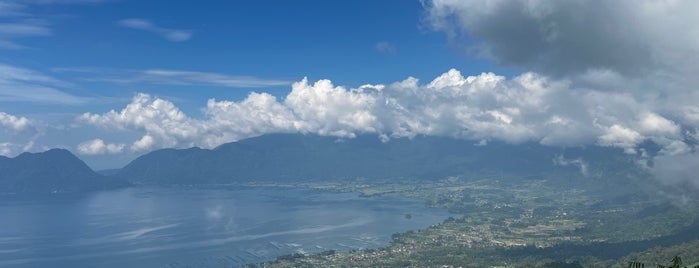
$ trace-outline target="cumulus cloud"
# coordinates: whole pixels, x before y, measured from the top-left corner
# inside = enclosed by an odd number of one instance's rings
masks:
[[[140,139],[136,141],[135,141],[131,147],[132,150],[137,151],[144,151],[152,148],[153,147],[155,142],[153,137],[149,135],[145,135]]]
[[[327,135],[354,137],[356,132],[367,133],[373,133],[380,132],[382,127],[377,117],[373,112],[378,98],[370,91],[364,91],[363,89],[349,90],[343,87],[335,87],[330,80],[320,80],[310,85],[305,77],[302,81],[293,84],[291,93],[287,96],[284,103],[296,116],[294,127],[302,132],[309,132]]]
[[[644,140],[643,136],[639,133],[631,129],[615,124],[606,129],[605,133],[599,137],[599,143],[604,146],[612,146],[624,148],[626,152],[631,154],[635,153],[635,146],[642,142]]]
[[[464,77],[459,71],[452,69],[422,86],[415,77],[387,85],[366,85],[356,88],[337,87],[329,80],[320,80],[312,83],[305,79],[293,84],[290,93],[281,101],[268,93],[252,93],[240,102],[210,99],[204,109],[204,118],[194,118],[187,115],[169,101],[145,94],[138,94],[124,109],[101,114],[85,113],[79,117],[79,121],[109,129],[134,129],[143,131],[144,135],[130,146],[133,151],[142,151],[165,147],[185,147],[196,146],[211,148],[223,143],[263,134],[277,132],[310,133],[352,138],[359,134],[370,133],[380,135],[384,140],[397,137],[413,137],[417,135],[433,135],[478,140],[486,144],[489,139],[515,143],[533,141],[556,146],[572,146],[588,144],[617,147],[633,154],[642,142],[650,139],[663,147],[666,153],[685,151],[688,146],[677,123],[647,108],[632,96],[611,92],[576,90],[569,81],[553,79],[532,73],[525,73],[510,79],[490,73]]]
[[[3,129],[8,130],[14,132],[22,132],[32,128],[29,121],[26,117],[19,117],[9,114],[0,111],[0,125]]]
[[[199,130],[195,120],[189,118],[172,103],[168,101],[157,98],[153,98],[145,94],[138,94],[133,98],[132,102],[119,112],[113,110],[102,115],[85,113],[79,119],[85,122],[107,128],[123,129],[128,128],[134,128],[144,130],[147,134],[140,140],[134,143],[133,149],[143,150],[150,149],[152,145],[151,138],[147,137],[158,136],[161,147],[169,147],[194,145],[191,139],[198,134]]]
[[[156,25],[150,21],[145,19],[135,18],[131,18],[118,21],[119,25],[124,27],[151,32],[155,33],[170,41],[176,42],[180,42],[189,40],[192,36],[192,32],[188,30],[173,29],[161,27]]]
[[[0,111],[0,155],[8,156],[12,156],[22,152],[27,151],[33,148],[35,140],[41,135],[41,131],[34,122],[25,117],[12,115]]]
[[[666,135],[671,137],[676,136],[680,134],[680,127],[675,123],[657,114],[651,113],[647,113],[641,118],[640,125],[640,129],[645,132],[649,134],[664,136]]]
[[[79,144],[77,147],[79,153],[86,155],[114,154],[123,152],[125,145],[123,144],[109,144],[105,143],[102,139],[93,139]]]

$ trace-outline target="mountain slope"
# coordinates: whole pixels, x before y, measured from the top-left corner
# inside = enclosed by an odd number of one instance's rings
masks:
[[[563,149],[532,143],[516,145],[494,142],[484,146],[474,145],[473,141],[434,137],[423,137],[394,139],[388,142],[382,142],[375,136],[362,136],[352,139],[340,139],[333,137],[293,134],[271,134],[225,144],[211,150],[197,148],[158,150],[142,156],[131,162],[115,175],[136,183],[177,184],[199,184],[241,182],[255,180],[274,180],[278,181],[356,178],[378,178],[385,179],[418,178],[423,179],[490,174],[500,176],[510,175],[520,177],[541,176],[554,173],[558,176],[580,176],[580,166],[555,164],[554,159],[561,157],[568,159],[582,158],[593,172],[611,164],[627,166],[633,162],[619,150],[599,147]]]
[[[65,149],[53,149],[40,153],[24,153],[14,158],[0,157],[0,193],[46,193],[69,192],[79,192],[120,187],[128,185],[125,181],[100,175],[93,171],[81,160]]]

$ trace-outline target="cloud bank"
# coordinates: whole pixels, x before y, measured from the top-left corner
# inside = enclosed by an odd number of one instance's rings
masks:
[[[293,84],[290,92],[282,101],[267,93],[252,93],[240,102],[210,99],[203,111],[203,118],[188,116],[170,101],[145,94],[139,94],[123,109],[102,114],[85,113],[78,118],[80,122],[108,129],[139,130],[145,134],[131,144],[130,149],[136,151],[152,150],[157,148],[198,146],[210,149],[221,144],[267,133],[309,133],[351,138],[359,134],[375,134],[384,139],[430,135],[477,140],[495,140],[517,143],[532,141],[554,146],[602,145],[621,148],[634,155],[641,143],[651,140],[661,147],[663,154],[674,155],[691,151],[693,146],[685,140],[696,133],[697,122],[687,121],[687,114],[670,114],[652,109],[653,106],[628,94],[607,91],[577,90],[569,80],[557,80],[533,73],[525,73],[510,79],[491,73],[465,77],[453,68],[425,85],[412,78],[386,85],[366,85],[356,88],[337,87],[329,80],[320,80],[312,83],[305,79]]]
[[[699,168],[694,164],[699,157],[696,152],[698,119],[699,57],[699,17],[695,15],[699,7],[699,2],[686,0],[648,1],[621,0],[617,1],[592,0],[588,1],[566,0],[499,0],[481,1],[429,0],[422,3],[425,9],[423,21],[427,28],[446,33],[451,45],[457,49],[490,59],[502,65],[535,72],[550,79],[569,80],[571,93],[564,94],[578,99],[568,111],[577,110],[577,118],[561,121],[577,125],[574,129],[587,131],[579,136],[593,138],[597,144],[622,148],[628,153],[647,154],[637,146],[649,140],[660,145],[659,155],[655,159],[652,170],[666,181],[692,181],[699,186],[699,177],[689,174],[699,174]]]
[[[660,68],[683,69],[696,64],[699,40],[699,26],[695,12],[699,7],[699,2],[682,0],[674,1],[642,1],[624,0],[616,1],[594,0],[588,1],[566,0],[559,1],[545,0],[504,0],[482,1],[433,0],[425,2],[425,22],[433,29],[446,32],[453,44],[468,49],[482,56],[490,57],[499,63],[553,75],[566,75],[602,69],[611,70],[624,74],[642,74],[655,71]]]

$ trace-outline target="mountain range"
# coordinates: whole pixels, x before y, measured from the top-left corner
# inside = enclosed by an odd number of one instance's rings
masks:
[[[470,178],[494,177],[501,178],[555,178],[563,183],[575,183],[571,178],[630,177],[627,172],[636,170],[633,158],[618,149],[605,147],[567,148],[547,146],[532,142],[516,145],[500,142],[490,142],[486,144],[466,140],[440,137],[395,138],[388,141],[382,141],[375,135],[363,135],[348,139],[326,136],[295,134],[269,134],[220,145],[213,149],[190,148],[186,149],[161,149],[142,155],[122,168],[98,174],[67,150],[54,149],[41,153],[24,153],[14,158],[0,157],[0,192],[6,193],[41,192],[77,192],[122,187],[131,184],[187,185],[241,183],[256,181],[280,182],[327,181],[359,178],[388,180],[439,179],[451,176]]]
[[[156,184],[209,184],[254,181],[277,181],[288,182],[310,180],[330,180],[359,178],[374,179],[439,179],[451,176],[464,176],[535,177],[552,176],[565,177],[596,176],[633,165],[633,160],[619,149],[603,147],[565,148],[546,146],[534,142],[515,145],[501,142],[491,142],[486,145],[472,141],[440,137],[430,137],[398,138],[383,142],[375,136],[364,135],[349,139],[325,136],[293,134],[269,134],[222,145],[211,150],[198,148],[157,150],[137,158],[117,172],[115,176],[137,183]]]
[[[92,170],[81,160],[66,149],[52,149],[41,153],[23,153],[13,158],[0,156],[0,193],[70,193],[109,189],[128,186],[128,182],[117,178],[100,175]]]

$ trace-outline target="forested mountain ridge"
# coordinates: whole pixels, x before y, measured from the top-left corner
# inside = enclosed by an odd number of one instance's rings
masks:
[[[294,134],[271,134],[225,144],[210,150],[197,148],[157,150],[139,157],[117,172],[116,176],[138,183],[177,184],[202,184],[270,180],[284,181],[297,180],[323,180],[365,178],[395,179],[414,178],[426,179],[473,174],[494,174],[498,176],[535,177],[555,173],[559,176],[598,176],[600,171],[615,168],[621,163],[626,168],[633,165],[633,160],[618,149],[600,147],[578,148],[565,148],[546,146],[536,143],[514,145],[500,142],[491,142],[485,146],[472,141],[438,137],[397,138],[384,143],[375,136],[365,135],[350,139],[340,139],[336,137]]]
[[[129,184],[122,180],[97,174],[81,160],[66,149],[52,149],[41,153],[23,153],[14,158],[0,157],[0,193],[54,193],[79,192],[122,187]]]

